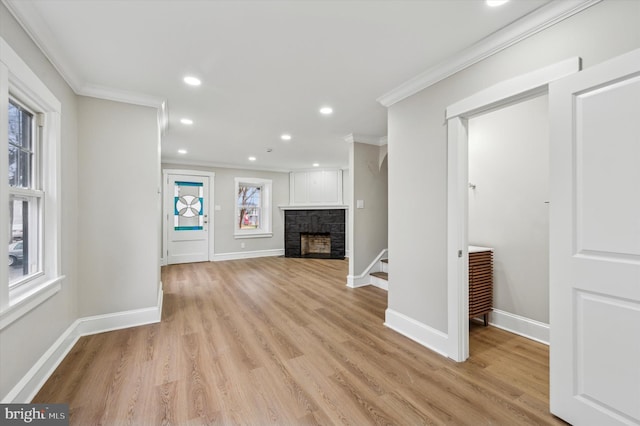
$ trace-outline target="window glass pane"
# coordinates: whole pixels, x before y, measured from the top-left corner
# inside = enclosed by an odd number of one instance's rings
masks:
[[[20,150],[16,146],[9,144],[9,185],[13,187],[19,186],[18,183],[18,154]]]
[[[18,283],[25,277],[40,272],[40,262],[38,256],[38,225],[39,221],[38,216],[38,209],[39,199],[35,197],[26,197],[10,196],[9,205],[9,222],[11,231],[8,249],[9,284],[14,285]]]
[[[204,209],[203,194],[204,188],[202,182],[196,182],[176,181],[174,187],[174,230],[179,231],[185,231],[202,230],[204,222]]]
[[[32,131],[33,115],[25,109],[10,101],[8,113],[9,117],[9,142],[25,149],[26,150],[32,150],[32,139],[31,135]]]
[[[8,125],[9,157],[9,182],[10,186],[17,187],[30,188],[32,184],[33,166],[33,139],[32,135],[33,123],[33,115],[21,107],[9,101],[9,121]]]
[[[13,186],[17,187],[26,188],[32,188],[31,175],[32,177],[32,160],[33,154],[30,152],[22,151],[18,151],[17,156],[16,173],[14,174],[15,178],[15,183]]]
[[[237,196],[238,214],[237,221],[239,229],[256,229],[260,228],[261,220],[261,193],[262,187],[260,186],[243,184],[238,184],[238,198]]]

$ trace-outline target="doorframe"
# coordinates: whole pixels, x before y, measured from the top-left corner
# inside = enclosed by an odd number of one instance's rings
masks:
[[[469,356],[468,289],[468,120],[478,115],[545,94],[550,82],[580,71],[582,60],[578,57],[574,57],[499,83],[455,103],[446,108],[448,154],[447,199],[448,217],[447,234],[448,338],[448,356],[458,362],[464,362]]]
[[[162,266],[168,265],[168,223],[171,209],[168,204],[168,200],[172,198],[168,184],[169,175],[184,175],[208,177],[209,179],[208,209],[209,215],[208,242],[208,261],[213,261],[215,253],[214,246],[214,207],[214,187],[215,173],[199,170],[177,169],[162,169],[163,186],[162,215],[162,237],[163,241],[161,261]]]

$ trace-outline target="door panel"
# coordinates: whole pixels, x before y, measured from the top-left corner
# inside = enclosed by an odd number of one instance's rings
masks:
[[[636,424],[640,422],[640,49],[550,84],[551,156],[550,172],[551,194],[550,225],[550,352],[551,412],[569,422],[582,425]]]
[[[576,244],[579,253],[589,252],[594,255],[633,257],[640,261],[640,228],[634,208],[638,200],[629,195],[636,194],[640,178],[640,145],[637,141],[640,134],[640,118],[638,112],[640,101],[640,77],[633,77],[613,84],[587,91],[576,96],[575,138],[576,144],[577,239]]]
[[[208,261],[209,259],[209,178],[205,176],[196,176],[169,174],[167,185],[167,213],[167,236],[168,240],[167,259],[168,264]]]
[[[640,304],[623,299],[584,291],[576,291],[576,346],[578,355],[576,367],[577,375],[577,394],[597,406],[602,406],[613,412],[618,411],[632,417],[639,418],[637,392],[621,392],[620,390],[637,388],[640,384],[640,368],[628,369],[624,366],[637,366],[638,361],[636,357],[640,350]],[[636,335],[636,339],[627,338]],[[616,362],[611,364],[612,359]]]

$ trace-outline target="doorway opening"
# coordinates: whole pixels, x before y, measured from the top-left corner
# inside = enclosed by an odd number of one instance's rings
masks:
[[[541,96],[518,102],[487,113],[471,117],[468,121],[468,240],[473,249],[469,248],[469,318],[476,312],[486,313],[486,302],[490,303],[488,316],[492,325],[537,341],[548,343],[549,321],[549,163],[548,95]],[[492,249],[483,251],[482,247]]]
[[[469,221],[468,217],[469,201],[469,120],[492,111],[546,94],[550,82],[580,71],[580,58],[572,58],[495,85],[462,100],[448,107],[446,113],[448,136],[448,227],[447,231],[448,307],[448,356],[459,362],[465,361],[469,355],[469,266]]]

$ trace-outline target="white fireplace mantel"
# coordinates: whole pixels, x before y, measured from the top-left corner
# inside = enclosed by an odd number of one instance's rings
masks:
[[[329,210],[333,209],[340,210],[340,209],[344,210],[348,210],[349,206],[347,205],[282,205],[278,206],[281,210]]]

